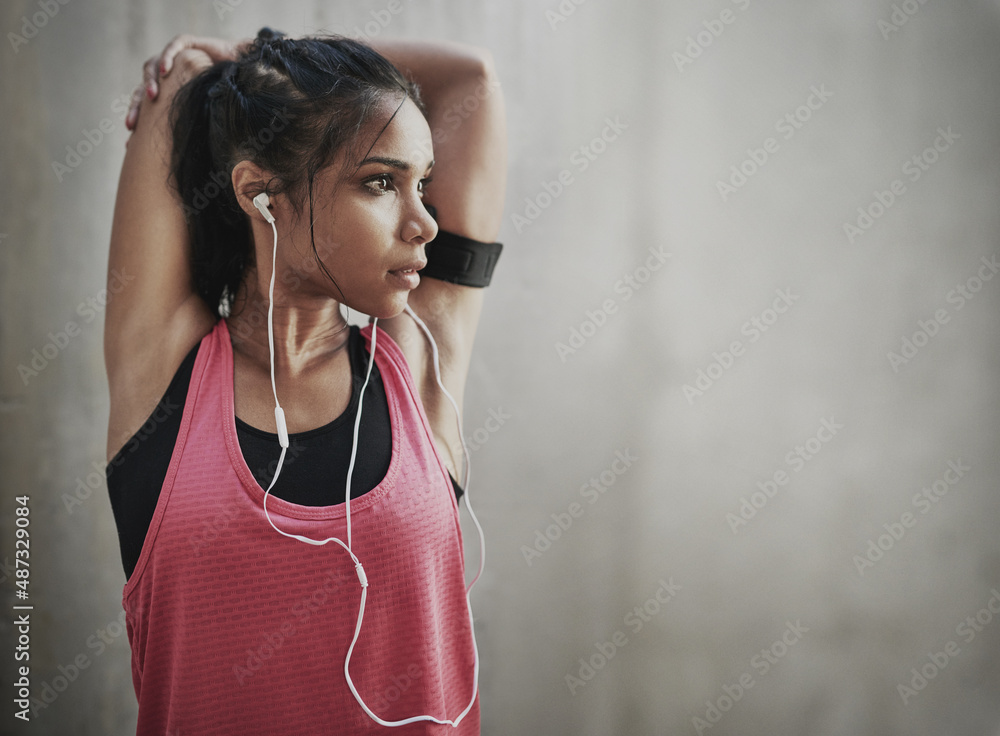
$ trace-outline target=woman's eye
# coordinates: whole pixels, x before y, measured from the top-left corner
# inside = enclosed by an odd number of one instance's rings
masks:
[[[367,181],[367,184],[372,190],[380,194],[386,193],[391,188],[392,180],[390,176],[386,175],[381,175]]]
[[[364,183],[375,193],[380,195],[385,194],[392,190],[394,186],[394,180],[391,174],[384,174],[373,177]],[[425,188],[432,181],[432,177],[426,177],[417,181],[417,190],[419,194],[423,194]]]

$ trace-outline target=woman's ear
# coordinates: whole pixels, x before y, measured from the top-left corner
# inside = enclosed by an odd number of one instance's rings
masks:
[[[236,198],[242,210],[251,217],[261,217],[261,213],[257,209],[253,202],[253,198],[263,191],[269,178],[262,169],[251,161],[243,160],[236,164],[232,172],[231,178]],[[275,194],[270,197],[272,204],[275,204]]]

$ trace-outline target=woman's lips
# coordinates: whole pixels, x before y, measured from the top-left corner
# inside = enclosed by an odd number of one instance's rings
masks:
[[[420,282],[420,277],[415,268],[394,270],[388,272],[391,278],[398,283],[401,288],[412,289],[416,288]]]

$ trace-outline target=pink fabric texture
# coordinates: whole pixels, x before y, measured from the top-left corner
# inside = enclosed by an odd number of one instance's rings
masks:
[[[239,449],[234,418],[232,345],[224,319],[202,341],[195,364],[176,445],[139,561],[123,591],[135,689],[139,704],[138,735],[249,734],[479,734],[479,699],[458,728],[425,722],[394,728],[381,727],[364,712],[347,687],[343,664],[357,618],[361,587],[348,553],[334,542],[318,548],[281,536],[271,528],[263,512],[264,490],[256,483]],[[351,503],[353,546],[370,582],[363,626],[349,666],[356,688],[370,708],[383,719],[394,720],[425,714],[454,720],[472,698],[474,664],[471,625],[465,594],[463,548],[456,501],[448,474],[434,446],[429,424],[402,352],[385,332],[379,329],[375,357],[387,394],[392,432],[392,454],[388,473],[376,488]],[[319,540],[334,535],[346,541],[345,504],[308,508],[270,496],[267,509],[278,528]],[[370,325],[361,331],[370,352]]]

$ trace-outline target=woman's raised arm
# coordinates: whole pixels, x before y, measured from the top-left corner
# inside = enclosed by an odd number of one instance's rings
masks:
[[[491,55],[487,50],[461,44],[379,40],[371,45],[420,86],[434,145],[433,181],[423,197],[426,203],[435,207],[439,229],[484,242],[493,242],[497,238],[503,214],[507,161],[505,114],[503,96]],[[442,380],[460,407],[485,290],[425,277],[411,293],[408,303],[434,334],[441,353]],[[438,389],[433,372],[430,349],[414,322],[406,314],[379,323],[404,350],[438,443],[457,478],[462,450],[452,408]]]
[[[193,290],[189,264],[189,238],[180,198],[170,181],[172,138],[169,113],[174,96],[182,84],[213,61],[206,51],[188,48],[176,56],[173,73],[160,81],[156,100],[144,99],[138,121],[131,112],[129,122],[134,126],[121,169],[112,227],[108,272],[110,297],[105,316],[104,352],[110,392],[110,413],[107,450],[109,460],[146,419],[162,396],[184,356],[215,322],[215,316]],[[157,59],[149,60],[144,71],[146,86],[155,81]]]

